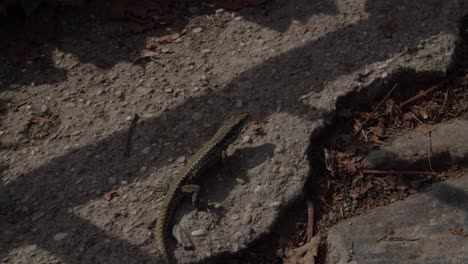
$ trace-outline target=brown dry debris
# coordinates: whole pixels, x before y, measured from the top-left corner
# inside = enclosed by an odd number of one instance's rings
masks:
[[[316,228],[322,232],[339,220],[363,213],[368,209],[394,202],[400,200],[417,191],[413,186],[423,186],[433,182],[440,181],[443,176],[432,171],[401,171],[367,170],[361,165],[361,161],[369,150],[385,143],[395,135],[406,130],[416,130],[428,136],[428,150],[432,151],[430,136],[433,129],[433,124],[456,117],[468,116],[468,108],[466,102],[468,94],[466,87],[465,78],[454,79],[457,81],[444,81],[421,92],[409,99],[400,98],[397,90],[388,92],[383,100],[378,101],[371,112],[363,112],[351,107],[341,108],[337,110],[338,123],[343,124],[325,150],[325,163],[328,173],[326,181],[321,187],[323,199],[319,214],[320,220]]]

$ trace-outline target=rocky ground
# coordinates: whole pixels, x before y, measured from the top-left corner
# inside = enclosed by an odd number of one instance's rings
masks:
[[[170,248],[178,262],[302,262],[290,249],[303,245],[304,217],[303,198],[315,200],[316,231],[333,234],[322,240],[318,253],[318,261],[332,263],[350,261],[348,250],[356,248],[355,260],[369,259],[366,254],[374,254],[376,264],[386,246],[365,253],[357,248],[372,246],[372,234],[387,235],[366,227],[369,217],[398,213],[411,218],[411,206],[419,207],[430,202],[418,203],[418,199],[432,196],[444,202],[444,192],[417,194],[436,182],[452,178],[446,185],[455,190],[448,200],[459,210],[445,209],[446,203],[434,203],[433,210],[418,212],[422,219],[429,213],[434,220],[440,212],[453,224],[449,227],[438,222],[439,230],[422,227],[417,239],[427,236],[444,241],[453,237],[434,232],[451,228],[455,232],[453,244],[454,260],[463,259],[462,243],[466,237],[466,171],[452,171],[466,164],[466,86],[465,69],[459,62],[464,49],[462,19],[468,9],[462,1],[369,1],[351,0],[329,1],[277,1],[235,11],[205,5],[189,8],[177,22],[129,35],[127,30],[104,14],[111,7],[102,3],[91,3],[77,10],[63,10],[55,41],[40,45],[27,42],[21,34],[16,34],[14,25],[2,24],[0,47],[0,231],[0,259],[6,263],[158,263],[160,257],[154,247],[152,230],[168,184],[192,155],[209,139],[226,118],[241,112],[251,113],[251,119],[239,138],[230,148],[226,162],[213,168],[203,177],[201,199],[216,204],[216,210],[196,212],[187,200],[176,213],[175,222],[189,234],[196,248],[186,251],[172,240]],[[363,121],[395,84],[399,88],[385,102],[386,110],[396,105],[443,79],[450,80],[435,93],[402,108],[401,112],[379,110],[378,116]],[[406,164],[405,170],[431,172],[429,179],[423,172],[415,181],[400,183],[401,174],[387,171],[404,169],[400,164]],[[342,237],[348,231],[346,219],[360,214],[351,237]],[[402,200],[413,194],[410,198],[373,213],[370,209]],[[433,222],[401,222],[406,229]],[[370,177],[356,177],[361,171],[373,169]],[[424,253],[433,250],[432,244],[418,247]],[[420,110],[434,109],[441,113],[435,116]],[[388,222],[382,221],[377,227],[387,228]],[[436,151],[425,152],[430,143]],[[375,199],[380,192],[386,194],[381,200]],[[438,258],[432,255],[414,261]],[[375,170],[388,173],[379,176]],[[349,125],[344,120],[358,121]],[[426,160],[433,161],[429,169]]]

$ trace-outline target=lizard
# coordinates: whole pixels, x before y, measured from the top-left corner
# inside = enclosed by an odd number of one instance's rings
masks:
[[[155,240],[156,246],[164,263],[172,263],[167,248],[167,241],[169,234],[169,226],[172,215],[175,211],[183,195],[183,190],[184,186],[192,185],[208,168],[224,157],[226,149],[233,143],[240,133],[248,117],[248,113],[244,113],[232,117],[225,122],[211,139],[207,143],[203,145],[201,149],[192,156],[182,170],[180,174],[175,177],[172,182],[167,193],[161,210],[158,215],[156,224],[154,228]],[[196,193],[193,194],[195,198]]]

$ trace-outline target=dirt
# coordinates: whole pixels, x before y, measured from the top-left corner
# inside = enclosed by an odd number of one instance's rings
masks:
[[[0,43],[0,153],[1,159],[0,212],[0,255],[4,263],[131,263],[155,263],[159,258],[152,242],[152,230],[167,182],[230,115],[241,112],[250,112],[253,118],[237,142],[230,148],[227,163],[210,171],[203,181],[202,197],[222,206],[215,212],[218,222],[207,212],[196,212],[185,202],[175,219],[191,232],[202,228],[208,232],[207,237],[195,237],[196,251],[186,251],[172,243],[171,247],[181,262],[203,261],[215,256],[226,256],[243,251],[241,261],[278,260],[285,245],[291,244],[291,238],[273,236],[279,253],[254,244],[254,251],[245,250],[249,243],[278,228],[277,218],[280,210],[295,207],[309,173],[308,145],[311,132],[327,125],[338,97],[357,89],[354,84],[385,87],[376,83],[402,69],[395,66],[407,63],[434,79],[442,77],[452,61],[452,53],[457,40],[452,33],[452,21],[398,34],[401,29],[385,16],[389,11],[401,25],[412,24],[407,18],[414,15],[429,23],[440,12],[424,4],[426,12],[419,12],[416,3],[404,11],[383,2],[342,1],[336,5],[326,1],[274,1],[256,8],[247,8],[237,11],[217,10],[216,6],[202,6],[200,15],[188,14],[169,25],[148,29],[139,34],[129,36],[127,27],[108,18],[109,3],[91,3],[79,9],[65,9],[60,17],[55,41],[41,45],[28,43],[22,34],[15,34],[15,28],[3,27],[0,34],[5,37]],[[125,155],[129,128],[136,113],[141,116],[134,129],[129,157]],[[412,65],[414,56],[431,63]],[[433,48],[446,55],[431,57]],[[441,10],[452,11],[448,3]]]

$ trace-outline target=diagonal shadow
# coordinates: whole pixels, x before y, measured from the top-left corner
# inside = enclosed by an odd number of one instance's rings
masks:
[[[367,65],[385,60],[399,53],[403,49],[416,50],[419,41],[441,34],[441,27],[408,28],[402,35],[400,43],[397,39],[390,43],[384,43],[376,27],[385,21],[385,17],[390,16],[403,25],[410,25],[416,22],[446,16],[439,1],[399,1],[400,5],[394,2],[368,0],[365,9],[370,14],[368,18],[324,35],[307,43],[303,46],[274,57],[242,73],[228,84],[226,88],[187,100],[181,105],[164,112],[160,116],[147,120],[136,128],[134,149],[142,149],[149,145],[153,146],[153,157],[134,155],[127,159],[122,156],[126,133],[121,131],[93,144],[71,151],[5,183],[2,188],[7,195],[10,206],[0,224],[3,230],[10,229],[11,225],[32,227],[20,230],[23,239],[20,243],[12,242],[14,234],[1,237],[0,257],[19,245],[36,243],[42,248],[59,256],[67,263],[80,263],[76,249],[95,244],[92,249],[81,255],[81,261],[97,263],[112,259],[117,263],[139,263],[156,260],[147,250],[152,247],[147,240],[139,248],[118,237],[110,235],[106,231],[70,213],[70,209],[94,202],[100,192],[109,190],[108,178],[112,176],[120,180],[144,182],[149,180],[149,173],[141,170],[143,166],[164,169],[170,166],[168,159],[186,154],[185,148],[174,148],[170,141],[191,149],[197,149],[214,131],[215,126],[207,128],[193,122],[191,118],[193,111],[204,113],[204,118],[219,124],[228,113],[237,112],[232,99],[241,98],[248,104],[243,110],[251,113],[256,118],[264,118],[276,112],[285,112],[311,121],[329,112],[298,101],[301,96],[311,93],[320,98],[327,92],[325,88],[329,83],[358,71]],[[49,238],[60,231],[75,229],[67,243],[58,245]],[[34,212],[45,210],[50,205],[54,205],[53,214],[39,221],[23,220],[32,218]],[[145,203],[151,205],[143,217],[155,215],[157,205],[150,199]],[[102,241],[110,241],[107,249],[101,249]],[[364,43],[360,48],[350,43]],[[30,208],[19,212],[15,208]]]

